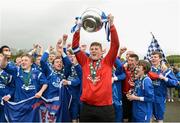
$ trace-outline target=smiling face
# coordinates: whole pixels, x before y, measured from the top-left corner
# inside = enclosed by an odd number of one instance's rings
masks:
[[[162,58],[162,53],[159,52],[159,51],[155,51],[151,53],[151,58],[150,59],[152,66],[157,67],[161,64]]]
[[[151,64],[154,66],[159,66],[161,61],[161,59],[158,54],[155,54],[151,55]]]
[[[145,74],[148,74],[149,70],[150,72],[151,67],[150,63],[144,60],[140,60],[138,64],[136,69],[137,71],[137,76],[141,77]]]
[[[53,68],[58,71],[62,69],[63,65],[62,59],[60,58],[55,58],[55,60],[53,62]]]
[[[138,62],[134,59],[136,58],[130,57],[128,59],[128,65],[130,68],[134,68],[137,64]]]
[[[101,58],[103,53],[102,48],[100,43],[96,42],[95,42],[91,44],[90,49],[90,56],[92,60],[97,60]]]
[[[22,61],[21,57],[17,57],[15,61],[17,66],[20,66]]]
[[[32,62],[32,58],[27,56],[22,56],[21,66],[23,70],[30,70],[31,68]]]
[[[36,64],[40,66],[40,64],[41,56],[38,56],[35,61],[35,65]]]
[[[8,52],[7,58],[10,58],[11,56],[11,52],[9,48],[8,47],[4,47],[6,48],[3,48],[2,53]]]
[[[138,65],[136,69],[137,71],[137,76],[139,76],[140,77],[144,75],[144,70],[143,66],[139,65]]]
[[[56,54],[51,53],[53,54],[49,54],[48,62],[49,61],[51,63],[52,63],[56,56],[54,55]]]
[[[139,57],[135,54],[130,54],[130,55],[127,62],[128,62],[128,66],[130,69],[134,69],[138,63],[139,59]]]
[[[90,49],[90,55],[92,60],[97,60],[101,58],[102,54],[102,49],[98,46],[92,46]]]

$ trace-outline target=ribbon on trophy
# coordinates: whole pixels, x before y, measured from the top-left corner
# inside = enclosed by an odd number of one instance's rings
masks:
[[[107,41],[110,41],[110,37],[109,39],[110,35],[110,24],[108,23],[108,19],[104,12],[102,12],[101,18],[103,23],[105,24],[105,29],[106,37]]]
[[[82,22],[81,21],[81,17],[76,17],[75,20],[76,20],[76,24],[71,28],[71,33],[73,33],[80,29],[81,27]]]

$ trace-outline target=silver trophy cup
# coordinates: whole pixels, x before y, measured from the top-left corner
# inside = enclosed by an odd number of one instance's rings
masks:
[[[101,17],[102,13],[102,11],[98,9],[94,8],[88,8],[82,15],[81,17],[82,21],[82,26],[85,31],[90,32],[96,32],[100,30],[102,28],[103,24]]]

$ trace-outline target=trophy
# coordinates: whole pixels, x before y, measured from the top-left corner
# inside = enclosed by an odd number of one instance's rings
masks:
[[[85,31],[90,32],[95,32],[99,31],[102,27],[103,26],[102,17],[102,11],[96,8],[90,8],[86,9],[86,11],[82,14],[81,18],[82,22],[82,26]]]

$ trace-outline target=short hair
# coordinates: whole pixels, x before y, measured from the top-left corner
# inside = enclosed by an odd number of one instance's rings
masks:
[[[50,55],[56,55],[56,52],[53,51],[48,54]]]
[[[34,58],[33,57],[33,61],[34,63],[37,59],[37,58],[41,57],[40,58],[43,56],[39,54]]]
[[[146,74],[150,71],[151,67],[150,63],[144,60],[139,60],[138,65],[143,67],[144,71],[145,75]]]
[[[130,54],[129,57],[134,58],[135,58],[136,61],[140,60],[139,59],[138,55],[136,54]]]
[[[53,59],[52,64],[54,64],[55,60],[60,59],[62,60],[62,57],[60,56],[56,56],[54,60]]]
[[[0,48],[0,53],[2,53],[4,48],[9,48],[10,50],[9,46],[5,45]]]
[[[27,57],[31,60],[32,64],[33,62],[33,57],[29,54],[24,54],[20,56],[22,57],[20,58]]]
[[[97,42],[92,42],[90,46],[90,47],[95,46],[99,46],[102,50],[102,46],[101,43]]]
[[[35,57],[38,58],[36,57],[41,57],[43,56],[39,54]]]
[[[74,54],[72,49],[68,49],[67,52],[68,52],[72,55],[74,55]]]
[[[153,55],[158,55],[160,59],[161,57],[162,59],[162,53],[161,53],[158,51],[154,51],[150,54]]]

